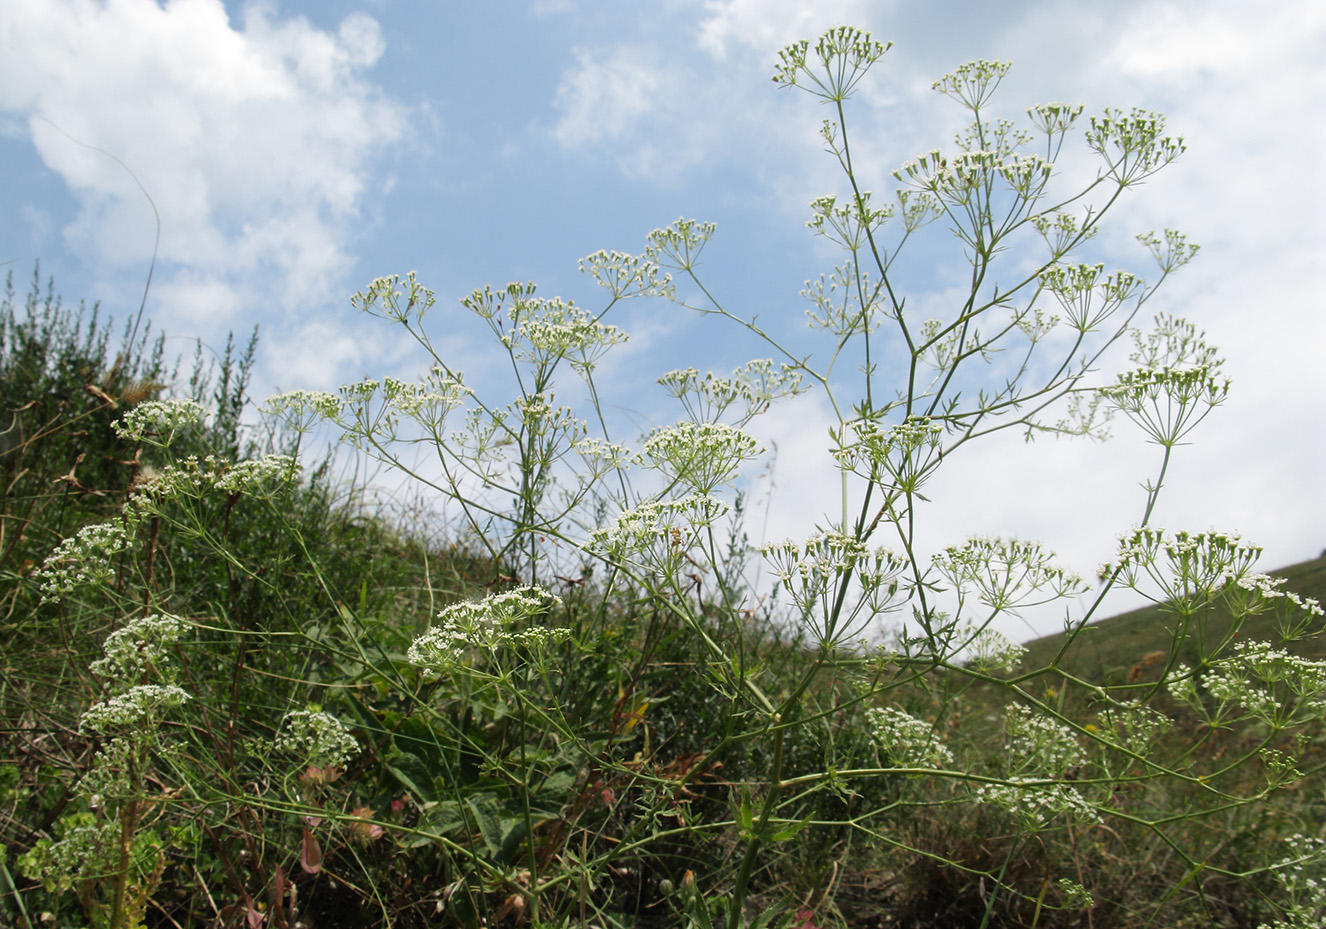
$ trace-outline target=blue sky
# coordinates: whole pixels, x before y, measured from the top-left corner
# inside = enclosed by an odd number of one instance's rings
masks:
[[[842,186],[816,135],[821,117],[812,101],[768,81],[780,46],[842,22],[897,43],[860,93],[851,115],[866,186],[886,190],[893,166],[952,138],[962,114],[928,89],[937,76],[974,57],[1011,59],[1015,66],[995,102],[1010,115],[1049,100],[1162,110],[1190,152],[1133,196],[1098,243],[1099,259],[1148,272],[1132,234],[1177,225],[1205,249],[1158,297],[1155,308],[1191,317],[1226,354],[1234,391],[1179,457],[1159,522],[1175,528],[1236,530],[1267,548],[1266,568],[1314,557],[1326,546],[1323,421],[1326,334],[1320,293],[1326,189],[1319,166],[1326,112],[1326,12],[1316,0],[1290,0],[1259,10],[1239,0],[900,3],[862,0],[657,0],[653,2],[225,2],[218,0],[8,0],[0,17],[1,260],[25,282],[36,259],[68,301],[98,300],[120,319],[137,311],[157,229],[128,166],[161,212],[161,248],[146,313],[181,352],[262,326],[256,392],[335,385],[367,375],[413,376],[424,362],[394,331],[354,313],[347,297],[376,276],[413,270],[438,294],[433,337],[480,380],[496,359],[454,301],[477,286],[535,279],[543,292],[595,305],[593,286],[576,272],[576,259],[601,248],[638,252],[648,232],[683,215],[719,224],[703,270],[716,292],[790,339],[806,339],[799,290],[838,258],[804,229],[808,201]],[[998,441],[945,469],[931,516],[935,546],[978,532],[1041,538],[1087,576],[1140,514],[1138,483],[1149,475],[1155,452],[1120,428],[1113,444]],[[615,321],[633,340],[606,374],[622,421],[647,428],[680,416],[652,379],[679,364],[725,371],[769,351],[674,307],[640,303]],[[758,427],[778,449],[771,502],[757,529],[769,539],[806,535],[832,502],[823,405],[808,397]],[[938,247],[915,254],[903,278],[917,305],[941,307],[961,269]]]

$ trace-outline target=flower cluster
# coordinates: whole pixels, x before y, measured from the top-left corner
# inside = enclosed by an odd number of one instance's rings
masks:
[[[1104,158],[1108,166],[1108,175],[1122,186],[1134,183],[1160,169],[1174,160],[1186,150],[1183,139],[1164,136],[1165,119],[1162,114],[1136,108],[1126,115],[1119,109],[1106,108],[1102,116],[1092,118],[1086,135],[1088,146]]]
[[[542,588],[526,586],[479,600],[453,604],[439,613],[440,623],[415,639],[407,653],[407,660],[412,664],[436,671],[464,662],[467,650],[478,649],[492,651],[505,647],[539,647],[547,643],[560,641],[569,635],[569,630],[527,625],[531,621],[562,602],[559,598]]]
[[[885,429],[871,419],[863,418],[852,421],[845,426],[832,453],[844,469],[853,471],[869,479],[878,480],[880,471],[889,475],[895,488],[905,492],[913,492],[921,486],[940,462],[940,443],[943,433],[943,424],[925,417],[913,417]],[[854,439],[847,436],[848,429],[854,434]]]
[[[374,279],[365,291],[356,293],[350,299],[351,305],[360,311],[392,321],[408,325],[413,321],[417,322],[435,303],[434,292],[420,285],[415,272],[411,270],[403,280],[398,274]],[[403,306],[400,298],[409,293]]]
[[[679,565],[698,534],[730,511],[730,506],[718,498],[708,495],[693,494],[677,500],[662,500],[645,503],[621,514],[610,527],[592,532],[588,550],[614,564],[634,563],[669,574]]]
[[[836,598],[840,587],[855,581],[874,612],[883,612],[890,607],[899,590],[899,578],[908,564],[904,559],[885,548],[870,550],[857,538],[835,532],[820,532],[800,544],[790,539],[760,547],[760,552],[770,563],[776,576],[798,605],[807,608],[818,601],[822,606]]]
[[[716,233],[716,225],[711,222],[701,222],[680,218],[668,227],[654,230],[648,235],[644,258],[649,261],[677,271],[690,271],[695,267],[707,242]]]
[[[126,519],[131,526],[140,523],[147,515],[157,512],[163,502],[186,498],[198,498],[212,491],[218,491],[230,497],[265,491],[274,484],[279,487],[293,484],[298,478],[300,466],[294,457],[282,454],[274,454],[234,463],[211,455],[201,460],[194,456],[179,460],[136,484],[125,507]]]
[[[662,272],[658,264],[644,256],[635,256],[622,252],[600,250],[580,260],[579,269],[593,277],[595,281],[608,290],[615,300],[639,296],[656,296],[671,297],[676,293],[670,274]]]
[[[589,467],[590,471],[594,477],[624,469],[629,468],[633,454],[626,446],[619,443],[613,443],[599,437],[585,436],[574,442],[572,448]]]
[[[59,600],[81,586],[109,582],[114,578],[113,557],[129,546],[129,536],[124,525],[115,523],[99,523],[84,527],[73,536],[62,541],[34,573],[40,584],[43,601]]]
[[[933,557],[934,565],[963,597],[970,589],[985,604],[997,612],[1030,605],[1036,605],[1075,594],[1084,588],[1079,576],[1053,563],[1054,554],[1035,542],[987,537],[975,537],[960,547],[951,547]],[[1035,600],[1028,599],[1042,591],[1045,595]]]
[[[448,412],[461,406],[472,391],[457,377],[451,377],[435,366],[424,383],[412,383],[389,377],[383,380],[384,400],[401,413],[419,422],[434,432],[439,432]]]
[[[168,656],[168,649],[184,635],[189,627],[181,618],[167,614],[154,614],[133,619],[107,637],[103,645],[103,658],[91,663],[90,670],[97,676],[111,680],[129,682],[140,680],[144,672],[161,670]]]
[[[893,173],[896,180],[938,198],[942,202],[961,206],[966,205],[975,197],[984,197],[992,181],[1001,180],[1013,192],[1023,199],[1035,199],[1048,183],[1053,173],[1054,165],[1039,155],[988,150],[969,150],[946,156],[937,148],[908,161]]]
[[[1099,227],[1092,225],[1083,227],[1073,215],[1066,212],[1059,211],[1052,213],[1042,213],[1035,216],[1032,221],[1040,235],[1044,238],[1052,253],[1057,258],[1064,255],[1078,242],[1095,234]]]
[[[1067,132],[1081,115],[1084,109],[1082,105],[1071,105],[1060,102],[1052,102],[1031,107],[1026,112],[1034,125],[1043,133],[1050,136],[1061,135]]]
[[[1018,760],[1018,769],[1048,776],[1058,776],[1068,769],[1083,762],[1084,754],[1075,734],[1069,729],[1044,715],[1038,714],[1020,704],[1010,704],[1006,710],[1005,725],[1009,740],[1010,756]]]
[[[656,430],[645,440],[638,461],[661,472],[673,482],[704,496],[733,480],[740,465],[763,452],[756,439],[748,433],[727,424],[714,422],[698,423],[683,421],[669,427]]]
[[[1040,285],[1054,295],[1064,310],[1068,322],[1081,333],[1093,331],[1117,311],[1122,304],[1139,293],[1145,285],[1142,279],[1126,271],[1116,271],[1104,276],[1104,265],[1099,263],[1070,265],[1054,263],[1040,273]]]
[[[1164,273],[1168,273],[1190,262],[1200,250],[1200,245],[1188,243],[1186,234],[1174,229],[1164,229],[1164,242],[1152,232],[1139,234],[1137,240],[1146,247]]]
[[[342,767],[348,759],[360,751],[360,745],[347,728],[340,720],[316,706],[311,706],[305,710],[291,712],[284,720],[275,742],[276,749],[298,756],[301,760],[322,767]]]
[[[870,204],[871,191],[864,191],[841,205],[833,194],[816,198],[810,205],[812,214],[806,225],[817,234],[822,235],[847,250],[854,252],[867,244],[869,236],[891,219],[897,210],[891,205],[875,207]]]
[[[747,422],[774,400],[802,392],[802,376],[787,365],[776,366],[771,359],[755,359],[734,370],[730,377],[720,377],[709,371],[702,377],[696,368],[676,369],[669,372],[656,381],[672,396],[680,399],[694,421],[701,422],[714,422],[731,408],[738,407],[740,411],[737,417],[739,423]]]
[[[134,441],[142,441],[149,438],[158,438],[162,445],[169,445],[175,431],[184,426],[201,422],[205,414],[202,406],[197,401],[176,399],[164,401],[147,401],[139,404],[125,414],[122,420],[111,425],[118,436]]]
[[[979,109],[993,92],[1011,68],[1012,62],[979,59],[967,62],[932,83],[932,89],[958,101],[970,109]]]
[[[800,40],[779,51],[779,61],[772,79],[782,86],[799,86],[816,96],[835,101],[846,100],[866,71],[888,51],[892,43],[875,40],[870,33],[853,27],[841,26],[829,30],[818,40],[813,50],[821,71],[813,70],[807,64],[811,47],[808,40]]]
[[[1003,633],[996,629],[987,627],[975,634],[970,640],[967,646],[967,663],[970,668],[985,672],[1011,672],[1017,669],[1022,659],[1027,653],[1026,648],[1013,642]]]
[[[1295,834],[1284,840],[1290,854],[1275,865],[1275,874],[1288,901],[1282,917],[1273,924],[1260,924],[1258,929],[1319,929],[1326,914],[1326,880],[1323,876],[1322,864],[1326,859],[1326,839]]]
[[[920,720],[903,711],[893,707],[872,707],[866,711],[867,726],[874,741],[887,756],[892,764],[900,768],[943,768],[953,764],[953,756],[946,746],[942,744],[932,724]]]
[[[262,413],[282,419],[297,432],[306,432],[321,420],[337,421],[341,413],[341,399],[328,391],[296,389],[268,397],[260,408]]]
[[[554,298],[521,300],[513,304],[509,312],[511,327],[502,337],[503,344],[538,364],[547,364],[564,357],[583,373],[592,370],[597,360],[611,347],[628,341],[629,336],[617,327],[599,322],[597,318],[568,301]]]
[[[806,280],[800,295],[813,305],[805,311],[810,329],[823,329],[842,339],[877,329],[884,317],[896,318],[892,307],[877,297],[880,288],[872,284],[869,273],[860,269],[850,260],[836,267],[830,275],[822,275],[814,281]]]
[[[1167,447],[1177,444],[1215,407],[1227,399],[1230,383],[1228,379],[1220,379],[1210,367],[1204,365],[1195,367],[1165,368],[1145,368],[1119,374],[1116,384],[1101,388],[1101,393],[1117,408],[1130,418],[1156,443]]]
[[[1102,566],[1098,575],[1103,579],[1115,577],[1125,585],[1156,600],[1167,603],[1182,613],[1191,613],[1208,604],[1222,587],[1232,584],[1248,590],[1242,585],[1262,551],[1260,547],[1243,543],[1239,535],[1219,532],[1191,533],[1181,531],[1172,534],[1159,527],[1140,527],[1121,539],[1116,559]],[[1148,580],[1159,588],[1159,598],[1143,587]]]
[[[1094,730],[1099,737],[1106,739],[1135,754],[1144,755],[1153,741],[1171,728],[1173,720],[1138,700],[1126,703],[1112,705],[1104,714],[1111,724],[1107,727]]]
[[[1237,643],[1229,655],[1209,662],[1201,672],[1195,672],[1185,665],[1177,665],[1167,687],[1175,699],[1186,703],[1214,724],[1247,718],[1256,719],[1278,730],[1326,716],[1326,661],[1305,659],[1276,648],[1265,642],[1245,640]],[[1210,701],[1204,700],[1202,692],[1209,696]]]
[[[1062,817],[1073,823],[1103,823],[1099,814],[1077,790],[1065,783],[1049,783],[1030,778],[1012,778],[1005,784],[987,784],[978,789],[975,796],[976,801],[998,807],[1018,817],[1029,830],[1036,831],[1045,827],[1051,820]]]
[[[80,729],[85,732],[97,732],[104,733],[116,730],[135,729],[141,731],[152,730],[159,709],[178,706],[191,699],[191,695],[176,685],[141,684],[109,697],[105,700],[90,707],[80,719]]]

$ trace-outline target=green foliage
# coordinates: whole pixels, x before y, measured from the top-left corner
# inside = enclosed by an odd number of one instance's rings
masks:
[[[1139,333],[1142,306],[1197,250],[1175,231],[1138,237],[1160,270],[1156,282],[1091,261],[1089,242],[1119,197],[1183,153],[1156,113],[1107,111],[1085,133],[1100,172],[1083,190],[1062,190],[1054,165],[1082,108],[1033,106],[1024,127],[988,112],[1007,63],[973,61],[934,83],[973,120],[951,152],[931,151],[899,167],[892,202],[873,199],[854,169],[845,106],[889,46],[847,26],[783,51],[774,80],[829,104],[821,136],[844,171],[844,191],[814,201],[808,227],[845,251],[844,262],[807,289],[809,340],[786,346],[705,288],[699,267],[714,225],[685,219],[649,235],[640,256],[600,251],[581,264],[606,295],[595,312],[522,283],[478,289],[460,303],[489,327],[511,377],[479,397],[427,335],[434,295],[413,276],[378,278],[352,302],[419,341],[434,363],[419,382],[367,379],[333,393],[293,390],[263,404],[262,442],[248,440],[246,392],[255,349],[227,346],[216,369],[199,364],[173,400],[158,349],[132,334],[113,363],[103,329],[34,292],[23,320],[6,301],[0,371],[6,379],[5,623],[24,626],[4,671],[6,917],[112,925],[688,925],[693,927],[976,926],[1307,925],[1321,917],[1318,789],[1325,666],[1300,651],[1245,643],[1254,628],[1297,643],[1320,632],[1320,607],[1254,570],[1259,550],[1223,533],[1165,532],[1148,524],[1175,450],[1227,395],[1219,356],[1192,323],[1164,316]],[[980,537],[926,553],[915,546],[933,476],[967,446],[996,431],[1103,436],[1106,419],[1122,414],[1158,446],[1157,465],[1117,554],[1092,587],[1035,541]],[[617,436],[601,405],[597,363],[628,336],[604,317],[628,299],[668,299],[763,339],[771,354],[723,376],[681,368],[658,378],[685,416],[642,437]],[[741,470],[763,454],[748,425],[775,402],[818,390],[837,417],[829,447],[842,507],[806,537],[749,550]],[[372,502],[370,488],[336,481],[333,457],[305,471],[303,443],[319,422],[336,429],[343,446],[411,480],[442,507],[445,542]],[[970,291],[939,318],[916,318],[900,290],[895,261],[929,235],[970,271]],[[1139,590],[1160,604],[1162,639],[1121,675],[1089,624],[1117,588]],[[1064,637],[1023,650],[995,631],[995,620],[1031,604],[1073,605]],[[880,617],[901,617],[888,648],[861,641]],[[776,590],[749,590],[747,560],[767,560]],[[1101,372],[1112,347],[1132,339],[1131,370]],[[591,398],[585,413],[560,401],[574,382]]]

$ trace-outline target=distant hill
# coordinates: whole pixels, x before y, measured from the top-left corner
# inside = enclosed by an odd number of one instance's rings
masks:
[[[1173,644],[1174,616],[1163,607],[1152,605],[1093,623],[1081,633],[1060,664],[1063,669],[1077,676],[1102,683],[1118,683],[1141,674],[1151,679],[1150,669],[1158,662],[1158,652],[1169,652]],[[1326,557],[1325,553],[1316,559],[1265,573],[1287,579],[1284,589],[1326,604]],[[1063,644],[1064,634],[1059,633],[1027,642],[1026,667],[1044,667]],[[1239,637],[1279,642],[1275,615],[1254,616],[1244,622]],[[1228,633],[1231,621],[1229,613],[1216,605],[1199,624],[1207,641],[1215,642]],[[1290,643],[1289,650],[1308,658],[1326,659],[1326,634]],[[1182,646],[1180,660],[1194,662],[1198,653],[1197,643],[1189,641]],[[1326,622],[1316,628],[1326,628]]]

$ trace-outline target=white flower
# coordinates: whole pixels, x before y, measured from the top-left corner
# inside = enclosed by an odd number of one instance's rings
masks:
[[[145,670],[162,667],[166,659],[168,647],[180,639],[188,628],[181,618],[167,614],[138,617],[108,636],[103,644],[104,657],[91,665],[90,670],[100,677],[121,681],[135,681]]]
[[[437,670],[463,662],[467,651],[471,648],[493,650],[506,646],[534,647],[564,639],[570,630],[528,626],[512,628],[518,624],[526,623],[561,603],[561,599],[539,587],[526,586],[477,601],[467,601],[451,605],[438,614],[441,623],[416,638],[406,653],[410,664]]]
[[[667,572],[679,563],[699,532],[730,511],[730,506],[718,498],[707,495],[693,494],[678,500],[662,500],[645,503],[621,514],[610,527],[592,532],[588,547],[589,551],[611,562],[619,564],[630,563],[642,564]]]
[[[917,768],[926,767],[943,768],[953,763],[953,755],[940,741],[931,724],[918,719],[895,707],[872,707],[866,711],[866,717],[872,738],[895,766],[902,768]]]
[[[699,494],[707,494],[733,480],[740,465],[763,452],[756,439],[744,431],[723,423],[711,422],[698,424],[686,421],[654,432],[644,443],[639,460]]]
[[[341,767],[351,757],[361,751],[358,742],[340,720],[316,707],[292,712],[286,718],[274,746],[279,750],[287,751],[321,767]]]
[[[976,793],[976,801],[997,806],[1020,818],[1032,829],[1039,829],[1058,817],[1066,817],[1070,822],[1085,823],[1102,823],[1101,817],[1077,790],[1064,783],[1038,783],[1028,778],[1013,778],[1006,784],[984,784]]]
[[[1030,770],[1051,776],[1057,776],[1085,759],[1083,751],[1074,732],[1047,716],[1038,714],[1021,704],[1011,704],[1006,708],[1005,722],[1011,756],[1017,760],[1019,770]]]
[[[33,575],[39,579],[43,600],[57,601],[82,586],[110,582],[116,573],[112,558],[128,547],[130,540],[124,525],[116,523],[100,523],[84,527],[73,536],[62,541]]]
[[[80,730],[87,732],[106,732],[112,729],[133,727],[142,730],[149,728],[158,710],[162,708],[177,706],[191,699],[190,695],[178,686],[146,684],[137,686],[90,707],[83,715],[80,721]]]
[[[141,441],[150,436],[164,436],[162,444],[168,444],[173,433],[181,426],[202,421],[204,414],[202,406],[194,400],[169,400],[165,401],[147,401],[139,404],[125,414],[122,421],[113,423],[112,428],[119,436],[135,441]]]

